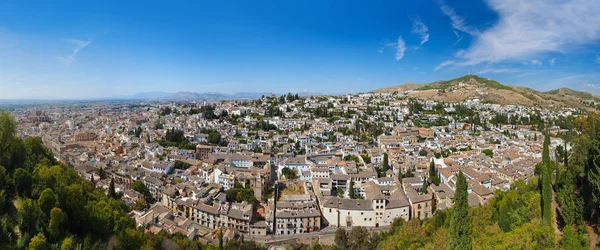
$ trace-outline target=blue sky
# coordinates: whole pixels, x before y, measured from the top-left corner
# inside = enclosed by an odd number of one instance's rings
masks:
[[[365,92],[377,88],[401,84],[407,82],[426,83],[472,73],[498,80],[505,84],[525,86],[540,90],[568,87],[600,94],[600,16],[596,13],[600,8],[600,0],[512,0],[318,1],[300,1],[95,1],[0,1],[0,99],[15,98],[96,98],[153,91],[235,92],[268,92],[281,93],[305,91],[333,94]]]

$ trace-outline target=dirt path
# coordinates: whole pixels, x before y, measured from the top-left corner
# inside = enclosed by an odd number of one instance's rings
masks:
[[[597,235],[593,227],[589,225],[586,225],[586,229],[588,233],[589,237],[589,249],[592,250],[597,249],[596,246],[598,242],[598,233]]]

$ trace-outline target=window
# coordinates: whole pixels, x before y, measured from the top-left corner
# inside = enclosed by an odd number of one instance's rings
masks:
[[[364,215],[364,212],[361,212],[361,215]]]
[[[329,209],[330,214],[332,211],[332,209]]]

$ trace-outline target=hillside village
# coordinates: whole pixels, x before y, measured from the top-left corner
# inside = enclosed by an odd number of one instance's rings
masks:
[[[553,134],[550,147],[558,152],[570,147],[562,138],[571,132],[572,122],[584,109],[537,105],[499,105],[471,95],[458,103],[412,98],[420,92],[440,90],[413,90],[338,96],[299,97],[295,95],[267,96],[255,100],[154,102],[148,101],[101,103],[26,108],[13,111],[21,136],[40,136],[58,159],[74,167],[81,176],[109,192],[112,187],[132,209],[131,215],[138,225],[152,232],[181,232],[189,238],[213,242],[218,231],[226,237],[244,237],[261,241],[293,234],[297,236],[332,228],[360,226],[371,228],[389,227],[395,219],[430,218],[437,211],[452,207],[457,175],[461,170],[468,180],[468,203],[473,207],[485,204],[497,190],[507,190],[515,180],[531,178],[541,157],[544,128]]]

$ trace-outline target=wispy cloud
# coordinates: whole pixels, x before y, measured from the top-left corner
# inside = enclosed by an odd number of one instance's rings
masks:
[[[543,65],[543,62],[539,60],[535,59],[536,60],[531,60],[531,64],[532,66],[536,66],[539,67]]]
[[[583,84],[585,88],[600,89],[600,85],[597,84],[585,83]]]
[[[420,35],[421,39],[420,46],[421,46],[428,41],[430,36],[428,31],[428,27],[421,21],[418,19],[414,19],[413,21],[413,25],[412,32]]]
[[[466,20],[463,16],[458,15],[454,9],[449,6],[442,0],[439,1],[441,12],[442,10],[443,14],[449,17],[451,21],[451,25],[454,33],[457,37],[459,42],[462,38],[459,33],[459,31],[473,36],[479,34],[478,30],[467,25]]]
[[[596,55],[595,62],[600,63],[600,55]]]
[[[528,1],[516,0],[487,0],[488,6],[498,14],[499,20],[490,28],[482,32],[469,28],[465,23],[465,19],[460,17],[442,1],[440,5],[442,10],[452,21],[453,28],[473,35],[475,39],[468,49],[458,57],[454,64],[443,63],[437,67],[450,65],[461,66],[470,66],[482,63],[495,63],[505,61],[512,61],[527,60],[541,55],[548,52],[559,52],[564,53],[579,46],[590,44],[600,39],[600,16],[596,13],[600,6],[600,1],[596,0],[532,0]]]
[[[89,45],[91,44],[91,40],[70,39],[63,39],[63,41],[64,41],[71,44],[75,46],[71,55],[64,57],[61,56],[57,57],[59,61],[68,66],[72,64],[75,60],[78,53]]]
[[[406,45],[404,41],[400,35],[397,40],[397,42],[385,41],[383,45],[378,51],[378,53],[383,53],[386,47],[387,48],[391,48],[396,50],[396,52],[395,59],[398,61],[402,59],[406,50]]]
[[[553,58],[549,60],[549,64],[552,65],[554,65],[556,60],[556,58]]]

